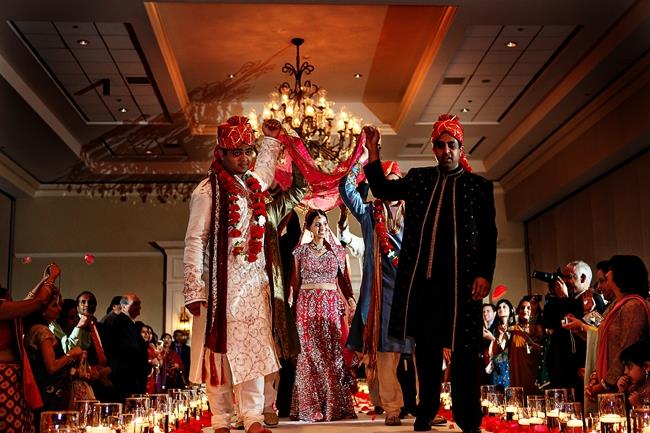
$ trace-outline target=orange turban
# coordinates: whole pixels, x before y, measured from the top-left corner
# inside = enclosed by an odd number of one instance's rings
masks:
[[[431,141],[434,142],[445,132],[449,134],[455,138],[462,146],[463,142],[463,128],[457,116],[450,114],[443,114],[439,116],[438,121],[434,123],[432,132],[431,137]]]
[[[472,169],[467,159],[463,144],[463,137],[464,131],[457,116],[447,113],[439,116],[438,121],[434,123],[430,141],[435,142],[443,133],[447,133],[455,138],[461,146],[460,150],[459,163],[465,171],[472,172]]]
[[[217,148],[226,149],[231,149],[238,148],[244,145],[254,145],[255,139],[253,130],[247,117],[243,116],[231,116],[226,122],[219,125],[217,135],[218,140],[217,144]]]

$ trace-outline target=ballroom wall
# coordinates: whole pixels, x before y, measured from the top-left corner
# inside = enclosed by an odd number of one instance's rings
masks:
[[[528,221],[526,225],[530,265],[531,269],[552,270],[572,260],[580,259],[585,261],[594,268],[596,263],[615,254],[632,254],[640,256],[646,264],[650,264],[650,179],[650,151],[646,148],[645,152],[631,160]],[[535,289],[544,292],[545,286],[541,283],[533,282]]]
[[[102,199],[82,197],[73,195],[16,199],[16,215],[12,286],[14,297],[21,297],[38,281],[45,266],[53,260],[62,266],[62,290],[65,297],[73,297],[83,290],[91,290],[98,296],[98,316],[103,313],[112,296],[129,291],[138,292],[143,302],[141,319],[158,330],[163,328],[164,255],[150,244],[155,241],[183,241],[188,216],[188,203],[181,203],[161,205],[137,202],[121,202],[115,199]],[[494,285],[503,284],[509,288],[508,297],[514,301],[527,292],[523,224],[505,221],[503,192],[498,186],[495,190],[499,236],[497,264]],[[340,211],[334,209],[328,219],[334,230]],[[353,281],[357,287],[360,281],[358,266],[353,261]],[[95,254],[95,262],[88,266],[83,259],[84,253]],[[351,226],[353,232],[360,233],[359,227],[352,217]],[[33,258],[31,264],[23,264],[21,259],[26,256]]]

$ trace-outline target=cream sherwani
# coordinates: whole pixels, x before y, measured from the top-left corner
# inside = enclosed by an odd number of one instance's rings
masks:
[[[278,370],[279,366],[273,338],[270,305],[270,288],[265,266],[265,257],[262,250],[255,262],[249,263],[244,256],[231,254],[236,241],[248,242],[252,215],[249,194],[237,198],[241,216],[237,227],[242,233],[241,238],[229,238],[228,244],[226,322],[227,350],[225,354],[214,353],[218,365],[225,364],[225,386],[213,387],[207,379],[208,395],[212,387],[214,401],[210,402],[212,407],[219,406],[217,412],[231,412],[227,407],[233,384],[247,429],[251,423],[259,421],[263,404],[263,377]],[[184,293],[186,305],[198,301],[207,302],[209,298],[203,278],[204,258],[208,257],[209,236],[211,220],[212,194],[209,179],[204,179],[193,192],[190,204],[190,216],[185,240],[184,261]],[[212,352],[204,347],[206,327],[206,310],[202,308],[200,316],[194,318],[192,338],[192,359],[190,373],[190,382],[201,383],[205,363]],[[276,163],[281,146],[279,141],[265,136],[253,172],[248,172],[259,180],[263,190],[268,188],[273,179]],[[227,417],[225,413],[215,414],[212,425],[216,428],[222,427]],[[234,177],[245,190],[250,191],[239,177]],[[207,364],[205,369],[209,375],[210,369]],[[262,392],[258,394],[260,382]],[[217,191],[217,209],[219,204]]]

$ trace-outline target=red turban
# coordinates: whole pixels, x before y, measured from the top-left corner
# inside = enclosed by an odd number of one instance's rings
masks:
[[[434,123],[430,141],[435,142],[443,133],[447,133],[455,138],[461,146],[460,150],[459,163],[465,171],[472,172],[472,169],[468,161],[464,150],[463,139],[464,130],[457,116],[447,113],[439,116],[438,121]]]
[[[219,125],[217,135],[218,140],[217,144],[217,148],[226,149],[231,149],[238,148],[244,145],[254,145],[255,139],[253,130],[247,117],[243,116],[231,116],[226,122]]]
[[[391,173],[400,176],[398,177],[402,177],[402,173],[399,167],[399,164],[395,161],[383,161],[382,164],[382,168],[385,176],[387,176],[391,174]]]
[[[432,142],[434,142],[445,132],[453,136],[462,146],[463,142],[463,128],[457,116],[450,114],[443,114],[439,116],[438,121],[434,123],[432,132],[431,137]]]

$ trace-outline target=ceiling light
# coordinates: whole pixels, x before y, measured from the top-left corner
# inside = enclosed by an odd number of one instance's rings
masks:
[[[144,153],[148,154],[152,154],[152,151],[150,150],[146,150],[146,152]]]
[[[235,78],[235,74],[232,73],[228,75],[228,78],[231,79]]]
[[[470,112],[470,109],[468,108],[463,108],[459,111],[461,111],[461,113],[465,113]]]
[[[90,44],[90,43],[91,42],[86,39],[79,39],[78,38],[77,43],[82,46],[86,46]]]
[[[294,130],[304,143],[319,169],[326,173],[331,173],[341,162],[346,160],[352,152],[363,125],[362,120],[351,113],[343,107],[336,114],[333,102],[327,100],[326,90],[310,80],[302,81],[303,76],[314,72],[314,66],[300,57],[300,47],[305,41],[301,38],[295,38],[290,41],[296,48],[296,65],[286,63],[281,70],[294,78],[293,86],[286,80],[271,94],[270,101],[264,105],[261,119],[253,108],[248,115],[252,128],[259,134],[263,120],[272,119],[280,121],[285,128]],[[360,78],[361,74],[357,73],[354,78]]]
[[[354,76],[355,79],[359,79],[362,78],[362,74],[358,73],[357,72]]]
[[[124,113],[125,113],[129,110],[128,109],[124,107],[120,107],[119,110],[119,112]]]
[[[509,48],[514,48],[518,46],[518,43],[515,41],[510,41],[506,42],[505,46]]]

